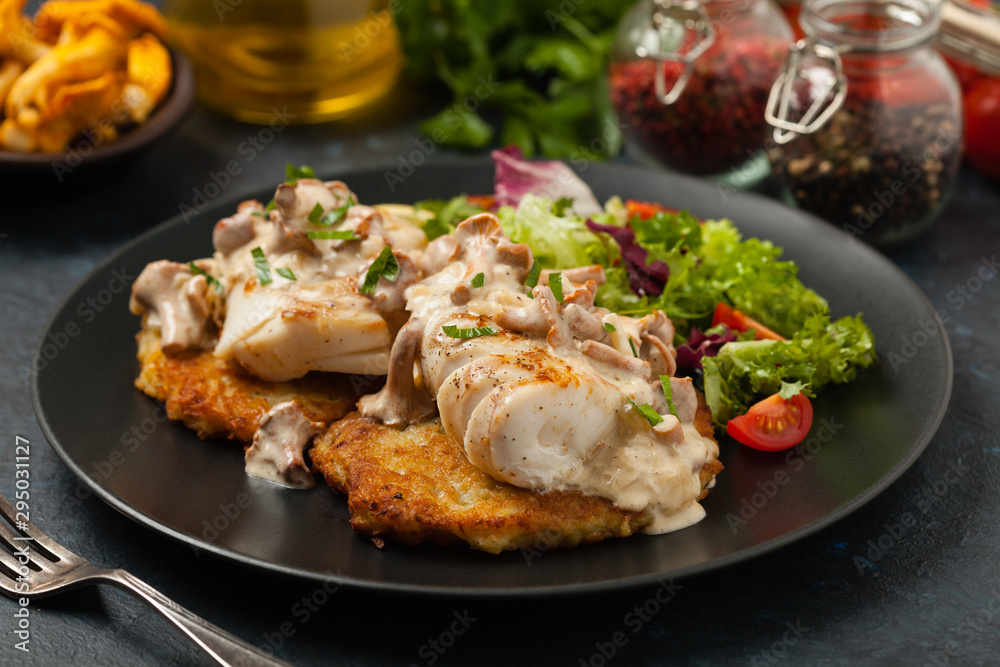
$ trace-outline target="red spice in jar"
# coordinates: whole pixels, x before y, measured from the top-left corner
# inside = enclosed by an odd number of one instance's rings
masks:
[[[684,91],[673,105],[665,105],[656,97],[655,86],[656,69],[661,66],[658,61],[644,59],[612,63],[609,72],[609,84],[612,103],[622,123],[626,140],[659,162],[675,170],[696,175],[718,175],[737,169],[761,149],[772,130],[765,120],[765,110],[770,88],[782,67],[788,46],[785,41],[761,39],[752,41],[716,43],[696,61],[693,74]],[[683,64],[675,62],[665,62],[667,90],[682,73]]]

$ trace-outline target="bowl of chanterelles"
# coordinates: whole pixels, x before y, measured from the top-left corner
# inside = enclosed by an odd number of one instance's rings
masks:
[[[29,176],[36,185],[70,182],[75,172],[95,172],[94,167],[120,161],[136,154],[167,134],[181,122],[194,106],[194,77],[189,60],[165,46],[167,22],[154,6],[134,0],[68,0],[44,2],[33,17],[23,14],[25,0],[0,0],[0,174],[10,177]]]

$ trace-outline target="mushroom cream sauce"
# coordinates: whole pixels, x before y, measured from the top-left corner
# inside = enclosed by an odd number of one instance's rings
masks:
[[[174,353],[189,349],[213,349],[216,356],[235,361],[261,380],[284,381],[315,371],[388,375],[383,389],[358,401],[360,414],[399,428],[440,417],[444,429],[462,445],[470,461],[495,479],[534,491],[574,490],[607,498],[624,510],[650,512],[654,518],[644,532],[663,533],[688,526],[703,518],[701,469],[718,456],[717,442],[700,434],[693,423],[699,402],[690,378],[669,377],[673,411],[659,379],[674,374],[673,326],[660,310],[640,318],[620,316],[592,303],[605,272],[599,265],[542,273],[536,287],[525,285],[534,260],[529,245],[512,243],[493,214],[478,214],[429,244],[405,207],[360,205],[344,183],[302,179],[279,186],[270,212],[257,202],[243,202],[234,216],[218,221],[213,236],[215,255],[189,265],[159,260],[146,267],[133,287],[131,309],[160,331],[164,352]],[[302,453],[323,426],[305,418],[293,400],[274,407],[262,419],[246,458],[248,474],[305,489],[314,485]],[[372,268],[387,246],[397,269],[377,274]],[[349,232],[349,238],[328,240],[315,232]],[[644,416],[637,406],[649,406],[663,421]]]

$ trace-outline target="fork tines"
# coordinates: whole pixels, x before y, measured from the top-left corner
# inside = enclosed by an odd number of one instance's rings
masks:
[[[20,513],[4,496],[0,495],[0,513],[4,520],[0,522],[0,587],[11,593],[25,593],[23,582],[31,577],[32,572],[54,572],[52,565],[66,559],[72,558],[73,554],[50,538],[28,520],[27,512]]]

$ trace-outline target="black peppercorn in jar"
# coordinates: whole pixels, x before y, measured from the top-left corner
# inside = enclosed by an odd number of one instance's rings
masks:
[[[779,73],[788,45],[793,42],[792,28],[772,0],[642,0],[625,15],[618,29],[608,79],[611,102],[622,125],[628,153],[643,162],[690,174],[715,178],[736,187],[753,187],[770,174],[764,147],[770,129],[764,119],[764,109],[773,78]]]
[[[847,234],[875,245],[885,245],[915,237],[933,223],[949,196],[959,166],[962,149],[962,117],[959,88],[954,77],[932,45],[940,20],[940,4],[935,0],[805,0],[800,21],[807,37],[793,47],[785,70],[773,85],[766,116],[775,129],[768,153],[774,175],[786,200],[842,228]]]

